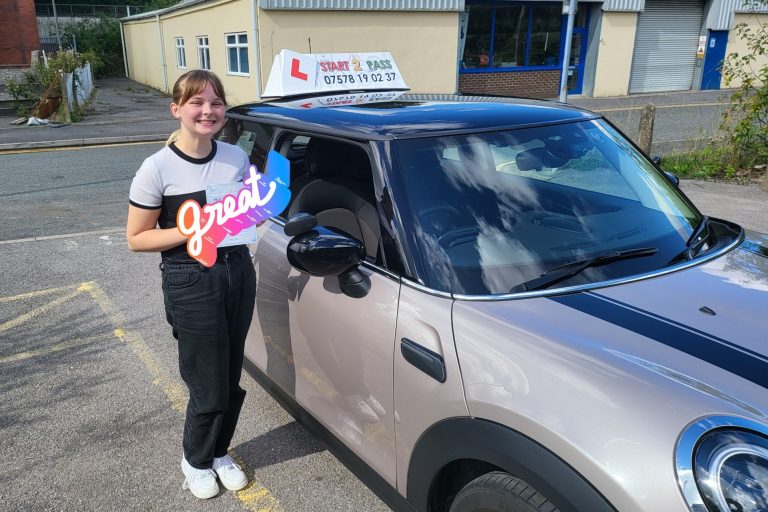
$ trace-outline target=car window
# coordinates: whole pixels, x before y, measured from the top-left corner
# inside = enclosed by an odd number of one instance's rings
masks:
[[[700,215],[658,171],[608,124],[598,120],[496,132],[396,140],[395,146],[403,180],[405,200],[412,218],[402,224],[422,261],[425,282],[434,289],[465,294],[500,294],[557,267],[613,251],[649,247],[658,248],[656,255],[597,266],[578,275],[571,284],[585,284],[662,268],[681,251]]]
[[[319,224],[339,230],[362,242],[365,247],[368,260],[399,273],[402,268],[399,256],[395,257],[388,248],[395,245],[381,224],[379,212],[380,197],[375,192],[372,164],[366,147],[360,143],[303,134],[287,134],[278,141],[277,150],[290,161],[290,178],[291,202],[281,216],[286,219],[297,213],[309,213],[316,216]]]
[[[621,172],[594,146],[567,159],[541,158],[541,164],[522,168],[518,164],[518,155],[523,155],[521,161],[526,162],[525,155],[547,154],[567,151],[567,142],[562,137],[556,136],[546,140],[537,139],[516,144],[512,141],[508,144],[491,144],[490,148],[496,171],[564,185],[585,190],[608,193],[630,199],[639,199]]]
[[[248,154],[250,163],[256,166],[259,172],[264,172],[267,154],[269,150],[272,138],[275,130],[273,126],[261,123],[249,122],[245,122],[236,119],[228,118],[224,126],[217,136],[218,140],[239,146]]]

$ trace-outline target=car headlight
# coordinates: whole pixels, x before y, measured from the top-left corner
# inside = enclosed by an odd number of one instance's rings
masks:
[[[692,512],[768,512],[768,427],[759,423],[741,418],[719,416],[706,418],[689,427],[682,435],[678,444],[677,462],[678,482]]]

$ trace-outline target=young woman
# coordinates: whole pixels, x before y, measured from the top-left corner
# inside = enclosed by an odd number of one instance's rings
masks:
[[[240,182],[248,175],[249,158],[239,147],[213,140],[213,136],[223,127],[226,101],[221,82],[212,72],[195,69],[182,75],[174,85],[171,112],[180,122],[180,129],[172,135],[167,146],[146,159],[138,171],[131,185],[126,234],[129,248],[134,251],[161,252],[162,285],[167,320],[177,341],[180,373],[190,392],[183,435],[182,471],[185,477],[184,485],[198,498],[211,498],[219,493],[217,477],[227,489],[238,490],[247,486],[247,476],[227,453],[246,393],[239,385],[243,360],[244,344],[253,313],[255,294],[255,274],[249,252],[244,245],[219,248],[217,262],[209,269],[188,256],[186,249],[186,239],[176,228],[176,212],[186,199],[196,199],[200,205],[206,204],[206,185]]]

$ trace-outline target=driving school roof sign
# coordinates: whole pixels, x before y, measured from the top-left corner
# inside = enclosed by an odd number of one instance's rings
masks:
[[[263,93],[264,97],[282,97],[324,92],[363,90],[405,90],[410,89],[403,79],[391,54],[387,52],[367,53],[321,54],[301,54],[284,49],[275,57],[268,81]]]

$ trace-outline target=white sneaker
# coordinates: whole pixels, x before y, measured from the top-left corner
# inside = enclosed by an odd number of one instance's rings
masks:
[[[248,483],[247,477],[238,464],[227,454],[222,457],[214,458],[213,469],[218,476],[224,487],[232,491],[237,491],[246,487]]]
[[[183,456],[181,463],[181,468],[185,478],[183,485],[184,490],[189,489],[196,498],[203,499],[207,499],[216,496],[219,492],[219,487],[216,478],[216,474],[210,469],[198,469],[191,466]]]

